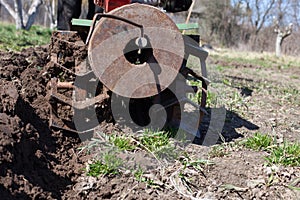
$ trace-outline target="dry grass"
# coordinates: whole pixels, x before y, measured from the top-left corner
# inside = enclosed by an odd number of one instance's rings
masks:
[[[253,52],[245,51],[230,49],[216,49],[216,51],[212,51],[210,52],[210,56],[219,56],[229,61],[245,61],[254,64],[256,64],[267,67],[278,66],[282,66],[286,67],[293,66],[300,66],[300,59],[299,57],[284,55],[280,57],[279,58],[275,56],[275,53],[271,52],[261,52],[263,53],[257,52]]]

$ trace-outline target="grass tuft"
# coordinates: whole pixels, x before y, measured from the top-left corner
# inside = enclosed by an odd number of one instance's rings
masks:
[[[115,136],[111,136],[110,139],[114,146],[118,147],[118,149],[127,151],[131,151],[137,148],[136,147],[136,146],[132,144],[130,138],[128,138],[124,136],[120,136],[114,135]]]
[[[163,131],[155,131],[147,129],[145,129],[143,135],[140,140],[141,144],[145,146],[148,149],[153,152],[155,152],[159,150],[163,147],[169,144],[171,135],[171,133]]]
[[[145,129],[147,130],[144,130],[143,134],[137,138],[139,144],[138,146],[146,150],[152,154],[156,159],[160,159],[163,158],[166,160],[171,160],[176,159],[179,155],[180,154],[174,145],[174,143],[169,139],[172,138],[176,134],[176,130],[164,131],[154,131],[149,129]]]
[[[253,137],[248,138],[245,143],[244,142],[245,147],[255,150],[264,150],[271,146],[273,143],[273,139],[269,135],[263,134],[256,132]]]
[[[105,153],[102,158],[104,160],[99,160],[89,165],[89,169],[87,173],[88,176],[98,177],[100,175],[116,175],[120,173],[119,169],[122,163],[122,161],[120,158],[116,157],[116,155],[112,153]]]
[[[135,178],[138,182],[142,182],[145,181],[144,176],[143,178],[144,171],[139,165],[139,167],[136,171],[135,170],[133,174]]]
[[[271,137],[267,135],[259,133],[256,133],[254,136],[249,138],[243,143],[245,147],[255,150],[263,150],[269,153],[269,155],[265,157],[266,161],[270,164],[277,164],[287,166],[300,166],[300,144],[298,143],[293,143],[285,141],[281,144],[276,144],[276,141]]]
[[[223,145],[215,145],[217,146],[213,146],[209,153],[209,157],[211,158],[218,157],[223,157],[229,154],[226,149]]]
[[[291,143],[284,141],[284,143],[280,145],[275,148],[271,149],[270,155],[267,158],[266,156],[266,160],[270,163],[276,164],[280,164],[286,166],[300,166],[300,144],[298,143]]]

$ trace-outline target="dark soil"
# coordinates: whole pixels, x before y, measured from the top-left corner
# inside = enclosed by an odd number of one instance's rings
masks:
[[[74,149],[79,142],[78,136],[74,135],[64,135],[60,132],[51,131],[48,125],[49,115],[49,105],[47,97],[46,86],[48,79],[45,67],[48,61],[48,52],[47,47],[40,47],[27,49],[20,53],[1,52],[0,69],[1,73],[0,88],[0,154],[0,173],[1,185],[0,187],[1,199],[12,199],[51,198],[60,199],[67,186],[71,184],[76,173],[73,169],[80,164],[74,154]]]

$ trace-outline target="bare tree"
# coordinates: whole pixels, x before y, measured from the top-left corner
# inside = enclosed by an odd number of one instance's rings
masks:
[[[255,0],[252,9],[252,16],[250,19],[253,26],[254,27],[255,35],[259,35],[258,34],[261,30],[270,16],[271,11],[274,7],[276,2],[276,0],[264,0],[266,1]],[[249,0],[248,3],[250,4]]]
[[[236,0],[234,2],[242,4],[243,13],[242,18],[243,22],[241,30],[243,34],[244,36],[245,34],[244,41],[244,42],[250,44],[252,50],[258,50],[262,51],[265,47],[262,43],[265,39],[262,39],[265,37],[262,32],[271,24],[273,24],[269,22],[272,22],[273,12],[275,8],[276,2],[278,0],[266,0],[262,1],[258,0],[240,0],[236,1]],[[247,42],[249,41],[250,43]]]
[[[206,35],[208,42],[215,40],[225,46],[233,45],[232,44],[232,26],[233,21],[232,18],[232,8],[229,0],[222,0],[224,1],[216,0],[202,0],[203,5],[205,8],[203,19],[203,21],[205,21],[202,26],[206,26],[204,28],[206,32],[205,36]]]
[[[45,17],[47,16],[50,22],[50,29],[52,29],[56,27],[57,26],[56,13],[56,7],[55,0],[46,0],[44,5],[46,10]]]
[[[276,34],[277,32],[276,43],[276,56],[279,57],[281,56],[281,50],[282,44],[285,38],[286,38],[292,34],[293,26],[293,25],[291,22],[287,27],[286,26],[284,30],[281,30],[279,26],[279,22],[277,21],[274,31]]]
[[[275,24],[274,32],[277,34],[276,38],[276,42],[275,46],[276,56],[279,57],[281,56],[281,49],[284,39],[291,35],[293,30],[293,23],[289,23],[288,27],[287,25],[286,27],[285,25],[287,21],[291,21],[292,17],[292,9],[290,9],[292,4],[291,5],[291,0],[277,0],[276,5],[275,13],[274,13],[277,17],[274,16],[274,20]]]
[[[292,17],[295,24],[295,25],[299,27],[300,25],[300,15],[299,17],[300,9],[300,1],[298,0],[292,0],[291,4],[292,10]]]
[[[27,12],[23,10],[23,1],[21,0],[13,0],[13,5],[6,0],[0,0],[0,4],[4,6],[12,17],[14,18],[16,25],[16,29],[22,29],[29,30],[30,28],[33,24],[38,10],[41,5],[42,5],[43,1],[44,0],[33,0],[31,3],[31,5]]]

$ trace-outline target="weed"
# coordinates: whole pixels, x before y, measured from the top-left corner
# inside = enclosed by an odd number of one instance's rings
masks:
[[[216,65],[216,70],[220,72],[223,72],[225,67],[225,66],[220,65]]]
[[[209,157],[213,158],[216,157],[223,157],[227,155],[228,155],[228,153],[225,148],[224,146],[220,145],[215,145],[217,146],[213,146],[209,153]]]
[[[269,163],[278,164],[280,164],[286,166],[299,166],[300,164],[300,144],[298,143],[291,143],[284,141],[283,144],[277,146],[276,148],[272,148],[270,152],[270,155],[265,158]]]
[[[114,146],[118,147],[120,150],[131,151],[137,148],[136,147],[136,146],[131,143],[130,138],[128,138],[124,136],[119,136],[115,135],[111,137],[110,138],[110,139]]]
[[[158,186],[154,180],[148,177],[145,177],[144,175],[144,171],[140,166],[134,173],[134,175],[135,179],[139,182],[143,182],[147,184],[147,186],[154,187],[154,188],[157,187],[158,187]]]
[[[181,161],[181,162],[184,167],[183,169],[190,167],[191,167],[197,170],[202,172],[203,170],[202,165],[211,165],[215,164],[213,162],[209,160],[205,160],[201,159],[195,160],[189,159],[191,158],[184,157]]]
[[[232,85],[229,79],[225,78],[224,80],[223,78],[223,84],[228,85],[226,86],[231,86]]]
[[[77,153],[79,154],[85,151],[89,154],[93,152],[96,148],[103,147],[107,147],[112,146],[106,141],[109,141],[109,136],[101,132],[97,132],[96,134],[98,138],[91,138],[91,141],[90,141],[85,145],[78,148],[79,152]]]
[[[196,93],[197,94],[190,94],[189,93],[188,98],[191,100],[196,103],[199,103],[201,100],[202,94],[202,90],[198,90]],[[197,86],[199,88],[203,87],[202,86],[202,82],[198,80],[190,80],[189,79],[188,84],[192,86]]]
[[[263,150],[268,151],[269,155],[265,157],[265,158],[269,164],[278,164],[286,166],[300,166],[300,144],[298,143],[292,143],[285,141],[281,144],[276,144],[276,141],[271,137],[267,135],[259,133],[256,133],[253,137],[249,138],[244,142],[242,142],[243,145],[248,148],[256,150]]]
[[[158,131],[156,132],[152,130],[146,129],[143,133],[137,140],[138,146],[146,150],[152,154],[156,159],[163,158],[168,160],[172,160],[178,158],[179,154],[173,142],[170,141],[170,138],[175,136],[174,135],[178,132],[172,131]]]
[[[145,146],[148,149],[153,152],[158,151],[160,148],[169,144],[170,133],[163,131],[158,131],[156,132],[152,130],[148,129],[145,129],[143,135],[140,139],[141,144]]]
[[[207,94],[207,100],[206,105],[209,107],[215,107],[217,104],[217,95],[215,93],[208,91]]]
[[[218,99],[217,98],[217,94],[208,90],[207,92],[207,96],[206,105],[209,107],[216,107]],[[201,102],[202,94],[202,90],[198,90],[196,94],[189,94],[188,97],[191,100],[196,103],[200,103]],[[202,82],[197,80],[190,80],[188,81],[189,85],[193,86],[197,86],[199,88],[203,87],[202,86]],[[213,84],[212,82],[211,87]]]
[[[253,137],[248,138],[244,143],[244,146],[251,149],[256,150],[264,150],[270,147],[273,143],[273,138],[268,135],[257,132],[258,133],[255,133]]]
[[[103,175],[115,175],[120,173],[119,170],[120,167],[122,163],[122,160],[119,158],[113,153],[107,152],[109,153],[105,153],[102,158],[104,160],[99,160],[94,163],[89,165],[89,169],[87,175],[96,177],[102,174]]]
[[[178,176],[179,176],[180,179],[183,184],[189,192],[192,192],[192,190],[190,186],[191,184],[190,180],[186,177],[186,174],[185,174],[181,171]]]
[[[227,103],[229,107],[229,110],[238,112],[240,109],[238,108],[245,107],[246,109],[248,108],[244,98],[243,97],[240,92],[236,91],[234,91],[230,96],[229,94],[230,98],[230,99]]]
[[[183,166],[178,170],[178,176],[180,179],[180,181],[185,188],[191,193],[193,192],[192,188],[198,188],[198,186],[192,183],[193,181],[193,176],[192,178],[191,173],[197,173],[199,172],[203,174],[204,177],[205,175],[203,171],[204,171],[202,167],[205,166],[209,165],[214,164],[214,163],[208,160],[204,160],[200,159],[194,160],[188,156],[186,157],[181,157],[180,161]],[[171,182],[173,182],[172,179],[173,181],[172,174],[171,178]]]
[[[139,167],[134,173],[134,177],[135,177],[137,181],[141,182],[145,181],[145,178],[143,178],[144,171],[139,165]]]

